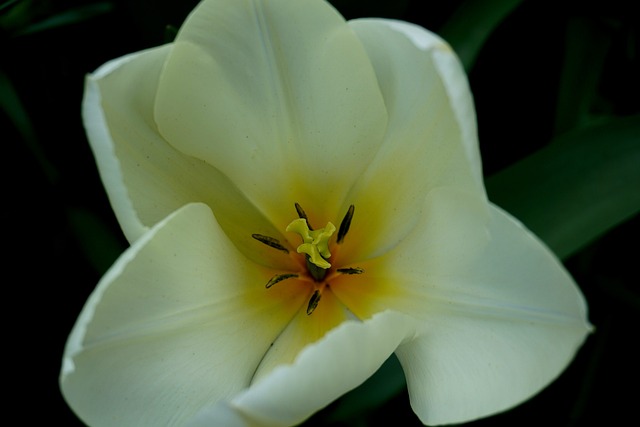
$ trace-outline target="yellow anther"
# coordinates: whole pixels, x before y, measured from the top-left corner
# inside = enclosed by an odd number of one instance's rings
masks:
[[[327,260],[331,255],[329,248],[329,240],[332,235],[336,231],[336,227],[330,222],[323,228],[316,230],[310,230],[307,223],[306,219],[302,218],[298,218],[293,221],[287,226],[286,231],[296,232],[302,237],[303,243],[297,247],[297,252],[307,254],[310,262],[323,269],[327,269],[332,266]]]

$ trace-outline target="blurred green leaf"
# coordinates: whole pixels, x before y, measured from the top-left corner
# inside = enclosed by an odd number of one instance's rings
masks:
[[[613,120],[605,124],[591,126],[562,135],[551,144],[530,156],[487,179],[486,186],[490,199],[519,219],[543,240],[561,258],[568,257],[613,227],[629,219],[640,211],[640,115]]]
[[[8,76],[0,68],[0,111],[4,111],[10,121],[15,127],[23,141],[38,163],[50,183],[57,182],[58,174],[54,166],[48,160],[44,152],[38,143],[32,122],[18,94]]]
[[[1,4],[0,5],[0,12],[2,12],[6,9],[10,7],[19,1],[21,0],[8,0]]]
[[[18,94],[8,76],[0,69],[0,109],[4,111],[24,138],[31,141],[36,139],[32,129],[31,122],[25,110]]]
[[[0,31],[2,31],[3,35],[12,34],[28,25],[33,20],[33,4],[31,0],[18,0],[16,1],[9,1],[0,6]]]
[[[395,355],[392,355],[380,368],[377,372],[360,386],[343,396],[337,403],[330,417],[330,421],[346,421],[383,404],[403,390],[406,386],[405,376],[400,364]]]
[[[523,0],[468,0],[463,2],[441,29],[438,33],[449,43],[460,58],[464,66],[465,70],[469,71],[475,62],[477,56],[489,36],[506,17],[520,4]]]
[[[179,30],[177,26],[171,25],[167,25],[165,28],[164,38],[164,42],[167,43],[172,43],[175,39],[177,35]]]
[[[70,224],[80,245],[92,266],[100,273],[105,272],[125,249],[109,227],[95,214],[83,208],[70,208],[67,212]]]
[[[605,57],[609,49],[613,35],[611,31],[607,31],[602,24],[585,17],[573,17],[568,23],[566,31],[564,58],[559,89],[556,116],[556,133],[565,132],[587,122],[587,116],[595,98],[603,68]]]
[[[74,8],[52,16],[41,21],[27,26],[24,28],[16,32],[15,35],[23,35],[30,34],[72,24],[78,23],[109,12],[113,9],[113,5],[108,2],[100,2]]]

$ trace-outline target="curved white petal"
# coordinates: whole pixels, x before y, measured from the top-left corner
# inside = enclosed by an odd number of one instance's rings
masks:
[[[448,44],[437,35],[417,25],[407,22],[392,20],[374,20],[381,25],[386,25],[392,29],[403,34],[410,39],[417,48],[432,56],[440,77],[445,85],[449,98],[451,107],[454,113],[462,134],[462,143],[475,179],[483,186],[483,178],[478,139],[476,118],[473,98],[465,71],[459,59]]]
[[[420,218],[424,197],[431,190],[444,186],[466,191],[474,191],[484,197],[473,105],[466,78],[456,56],[444,42],[424,29],[409,24],[378,19],[361,19],[349,23],[363,43],[375,70],[389,116],[385,139],[373,162],[355,186],[345,203],[355,205],[356,211],[349,236],[344,243],[351,259],[346,262],[357,261],[384,253],[404,237]]]
[[[212,427],[216,426],[233,427],[266,427],[265,425],[250,418],[231,407],[227,401],[220,401],[211,407],[202,410],[185,425],[188,427]]]
[[[256,233],[284,239],[281,235],[225,176],[204,162],[177,151],[159,135],[153,117],[153,108],[159,75],[171,47],[168,45],[133,54],[108,62],[87,78],[83,110],[83,117],[89,140],[97,162],[102,179],[117,217],[128,239],[132,241],[138,238],[150,227],[180,207],[191,202],[203,202],[211,207],[218,221],[237,247],[253,260],[283,268],[290,267],[289,258],[251,239],[251,234]]]
[[[116,153],[116,143],[109,128],[109,120],[103,108],[103,94],[100,87],[99,81],[137,58],[139,62],[146,64],[158,63],[158,68],[169,50],[168,45],[148,51],[128,55],[108,62],[86,78],[84,97],[82,107],[82,115],[85,128],[102,180],[118,220],[127,238],[131,241],[135,240],[145,232],[152,223],[146,223],[141,220],[134,207],[129,192],[124,183],[122,167]],[[134,127],[139,128],[144,121],[138,125],[134,119]],[[132,92],[125,90],[124,92],[129,96]],[[156,139],[152,135],[149,139]],[[125,117],[129,117],[128,113]]]
[[[497,208],[492,207],[488,232],[489,240],[466,259],[458,259],[456,263],[443,262],[439,267],[429,270],[435,263],[426,261],[425,241],[417,239],[404,245],[406,256],[398,255],[390,264],[393,276],[400,282],[411,297],[404,307],[422,321],[424,326],[416,340],[400,347],[397,354],[406,374],[412,406],[422,421],[428,424],[441,424],[467,421],[508,409],[531,397],[559,375],[570,362],[590,330],[586,317],[586,303],[575,283],[552,253],[519,223]],[[427,241],[440,232],[425,221],[418,234]],[[474,236],[468,236],[472,246]]]
[[[259,425],[270,426],[287,426],[296,425],[346,392],[356,387],[373,374],[400,344],[413,337],[415,330],[415,324],[405,316],[392,312],[382,312],[363,322],[347,321],[327,334],[324,338],[304,349],[293,364],[279,367],[250,387],[232,398],[224,410],[220,406],[203,410],[199,415],[194,426],[221,425],[219,420],[230,418],[227,412],[231,409],[236,411],[238,415]],[[241,426],[246,424],[238,423],[230,426]]]
[[[251,0],[203,1],[183,25],[161,76],[156,101],[155,115],[160,131],[175,148],[209,163],[221,171],[282,230],[296,216],[292,203],[297,202],[306,208],[312,221],[318,224],[334,221],[347,191],[369,162],[382,140],[386,124],[386,112],[371,65],[360,43],[346,23],[327,3],[317,0],[274,0],[267,2]]]
[[[202,408],[229,397],[248,386],[257,367],[270,345],[305,302],[304,297],[287,286],[265,291],[264,285],[274,272],[260,267],[243,257],[226,237],[205,205],[191,203],[160,222],[131,246],[106,274],[86,304],[70,336],[66,346],[60,382],[65,398],[81,419],[93,426],[134,426],[181,425]]]

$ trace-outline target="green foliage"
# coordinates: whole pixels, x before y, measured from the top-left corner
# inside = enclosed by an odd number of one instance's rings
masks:
[[[559,136],[546,147],[518,162],[488,179],[486,183],[489,198],[518,218],[551,247],[559,257],[565,258],[575,253],[612,228],[636,215],[640,210],[640,115],[626,118],[613,119],[604,124],[585,127]]]
[[[499,24],[520,4],[523,0],[465,0],[461,4],[444,26],[440,29],[439,34],[449,43],[459,56],[466,70],[470,70],[486,41]]]

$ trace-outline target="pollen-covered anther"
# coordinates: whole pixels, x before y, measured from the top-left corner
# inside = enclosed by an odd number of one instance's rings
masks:
[[[313,230],[313,228],[309,222],[309,220],[306,213],[299,203],[296,202],[294,205],[299,218],[302,218],[306,220],[308,228],[311,230]]]
[[[307,315],[311,315],[318,305],[319,302],[321,297],[321,293],[320,290],[315,290],[310,299],[308,303],[307,309],[306,311]]]
[[[281,244],[279,240],[272,237],[254,233],[251,237],[268,246],[286,253],[288,254],[289,250]]]
[[[337,272],[342,274],[351,275],[355,275],[364,273],[364,269],[359,267],[349,267],[345,268],[340,268],[336,269]]]
[[[285,273],[283,274],[278,274],[274,276],[269,280],[265,286],[268,289],[272,287],[274,285],[284,280],[292,278],[297,278],[299,274],[291,273]]]
[[[337,243],[342,243],[349,230],[354,213],[355,209],[355,205],[350,205],[347,212],[340,225],[337,237]]]

